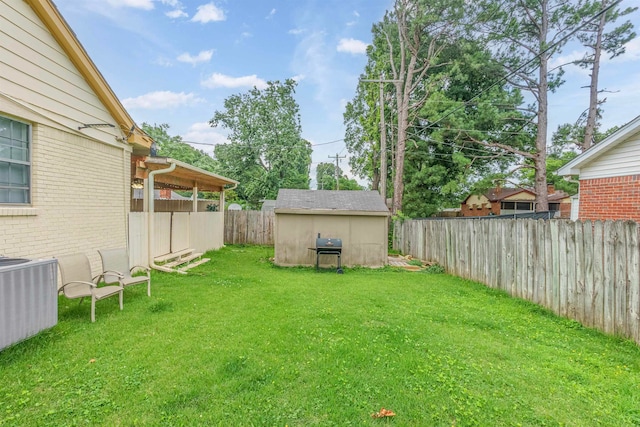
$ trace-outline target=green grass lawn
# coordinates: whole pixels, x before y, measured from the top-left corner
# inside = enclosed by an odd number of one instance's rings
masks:
[[[0,353],[0,425],[22,426],[125,425],[325,426],[330,425],[465,426],[623,426],[640,425],[640,351],[634,343],[608,337],[482,285],[445,275],[391,270],[347,269],[343,275],[306,268],[276,268],[269,262],[273,248],[231,246],[208,255],[213,259],[185,276],[153,273],[151,299],[143,286],[126,289],[124,311],[119,311],[116,297],[96,303],[96,323],[90,323],[90,304],[60,299],[58,326]],[[398,414],[393,418],[373,419],[370,415],[384,407]]]

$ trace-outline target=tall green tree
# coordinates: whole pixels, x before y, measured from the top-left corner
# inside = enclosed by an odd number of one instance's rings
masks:
[[[387,14],[386,21],[391,24],[382,27],[387,43],[392,80],[395,88],[397,124],[396,130],[395,165],[393,187],[393,204],[392,209],[394,213],[401,211],[404,191],[404,171],[407,143],[410,137],[407,133],[409,126],[418,110],[423,106],[433,90],[446,82],[436,70],[446,64],[439,57],[445,47],[459,39],[462,29],[460,23],[464,22],[466,1],[462,0],[396,0],[392,11]]]
[[[418,84],[412,96],[423,101],[411,115],[406,128],[407,141],[403,180],[404,186],[403,213],[413,217],[430,216],[443,207],[454,207],[474,187],[474,183],[490,175],[503,176],[514,161],[515,155],[505,155],[501,149],[477,143],[488,139],[510,146],[521,146],[531,139],[531,128],[525,115],[516,108],[522,101],[519,91],[497,82],[504,78],[506,72],[481,43],[471,39],[460,37],[454,42],[443,44],[438,55],[438,66],[425,71],[422,84]],[[383,31],[383,27],[394,25],[385,21],[372,27],[373,41],[368,53],[368,61],[354,98],[347,106],[344,117],[346,129],[345,142],[351,154],[351,166],[361,177],[371,179],[376,176],[376,168],[380,164],[379,141],[380,137],[378,84],[366,80],[379,78],[380,72],[390,76],[388,32]],[[394,84],[385,83],[384,106],[386,122],[392,124],[386,127],[387,141],[393,141],[397,127],[397,109]],[[388,164],[395,165],[393,150],[388,151]],[[391,166],[387,172],[393,178],[397,169]]]
[[[605,101],[599,99],[599,83],[600,65],[603,53],[609,54],[610,59],[623,54],[625,50],[625,44],[637,36],[633,29],[633,24],[628,20],[618,26],[607,31],[607,24],[613,24],[620,18],[633,12],[639,8],[631,7],[623,9],[612,7],[614,0],[590,0],[585,3],[583,14],[588,16],[600,13],[599,19],[591,21],[578,33],[578,39],[587,48],[587,52],[581,60],[577,62],[580,67],[590,70],[590,83],[589,88],[590,92],[589,103],[584,125],[584,132],[580,146],[583,151],[588,149],[596,142],[597,124],[600,114],[599,106]]]
[[[183,142],[181,136],[170,136],[168,132],[170,128],[169,124],[151,125],[143,122],[142,128],[158,145],[158,155],[175,159],[210,172],[216,172],[216,163],[214,159],[204,151],[195,148],[188,144]]]
[[[283,82],[275,81],[269,82],[265,89],[254,88],[245,93],[229,96],[224,102],[224,110],[216,111],[209,123],[214,127],[221,126],[229,130],[229,143],[217,145],[214,150],[220,173],[239,181],[238,194],[250,207],[257,208],[261,199],[275,199],[280,188],[308,189],[311,158],[311,144],[302,138],[299,111],[299,107],[294,98],[296,82],[292,78]]]
[[[510,84],[531,95],[532,101],[531,110],[535,114],[536,134],[534,143],[527,149],[496,144],[485,141],[488,145],[501,148],[522,158],[522,167],[531,167],[535,170],[534,191],[536,195],[536,206],[538,211],[548,211],[547,172],[548,94],[554,91],[563,83],[563,68],[550,69],[550,61],[560,53],[575,28],[582,19],[583,10],[576,3],[563,0],[525,0],[509,3],[507,8],[503,2],[492,0],[484,0],[478,3],[481,10],[482,26],[478,28],[485,32],[487,41],[508,73],[506,78]]]
[[[350,179],[345,175],[340,167],[337,167],[337,172],[335,164],[327,162],[319,163],[316,169],[317,190],[337,190],[336,185],[339,184],[339,190],[362,190],[362,186],[360,186],[356,180]],[[336,178],[339,180],[336,182]]]

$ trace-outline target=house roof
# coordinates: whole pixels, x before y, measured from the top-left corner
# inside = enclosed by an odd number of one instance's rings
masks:
[[[280,189],[276,200],[275,213],[322,214],[345,215],[389,216],[389,211],[378,191],[353,191]]]
[[[498,187],[494,187],[486,191],[483,195],[485,197],[491,202],[497,202],[521,193],[535,194],[531,191],[526,189],[520,188],[512,188]],[[470,194],[463,202],[463,205],[466,201],[475,194]]]
[[[517,195],[521,193],[526,193],[530,195],[536,195],[532,190],[521,188],[514,188],[494,187],[496,188],[491,188],[483,194],[491,203],[498,202]],[[558,201],[563,199],[569,197],[569,194],[563,191],[556,191],[548,195],[548,201]],[[463,202],[464,205],[467,201],[474,194],[470,194]],[[511,200],[517,201],[517,199],[513,199]]]
[[[226,188],[227,185],[237,186],[238,181],[215,174],[177,160],[165,157],[154,157],[149,156],[135,160],[134,178],[141,179],[146,179],[151,171],[166,169],[175,163],[176,167],[171,173],[158,174],[154,176],[154,183],[160,187],[177,189],[192,190],[195,186],[200,191],[220,192],[232,188]]]
[[[127,142],[132,145],[134,154],[148,154],[152,141],[150,137],[139,128],[124,107],[89,56],[76,36],[51,0],[24,0],[33,10],[68,56],[71,61],[81,74],[123,131],[127,132]]]
[[[640,131],[640,116],[636,117],[599,143],[594,145],[589,149],[578,156],[559,169],[557,173],[562,176],[579,175],[581,168],[590,163],[634,134]]]

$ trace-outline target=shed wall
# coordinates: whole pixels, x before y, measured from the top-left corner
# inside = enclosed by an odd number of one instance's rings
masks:
[[[387,263],[388,251],[387,243],[388,235],[387,216],[304,215],[276,213],[275,220],[275,264],[283,266],[314,266],[316,261],[315,251],[308,248],[315,248],[315,241],[319,232],[324,237],[341,238],[343,243],[342,260],[343,267],[357,266],[380,267]],[[327,255],[320,258],[321,266],[327,266],[336,265],[336,257]]]

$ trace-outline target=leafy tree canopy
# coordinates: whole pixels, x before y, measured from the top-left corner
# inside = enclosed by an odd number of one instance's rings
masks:
[[[209,123],[214,127],[221,126],[229,130],[229,143],[216,146],[214,150],[220,173],[241,182],[237,189],[239,198],[253,208],[258,208],[261,199],[275,199],[280,188],[309,189],[309,170],[311,162],[311,144],[302,138],[298,104],[294,98],[296,82],[291,78],[282,83],[278,81],[269,82],[265,89],[254,88],[245,93],[233,95],[224,100],[224,110],[216,111]]]
[[[336,166],[332,163],[321,163],[317,167],[316,172],[317,190],[336,190]],[[343,173],[342,169],[338,167],[337,173],[338,177],[339,190],[362,190],[362,186],[354,179],[350,179],[345,175]]]

